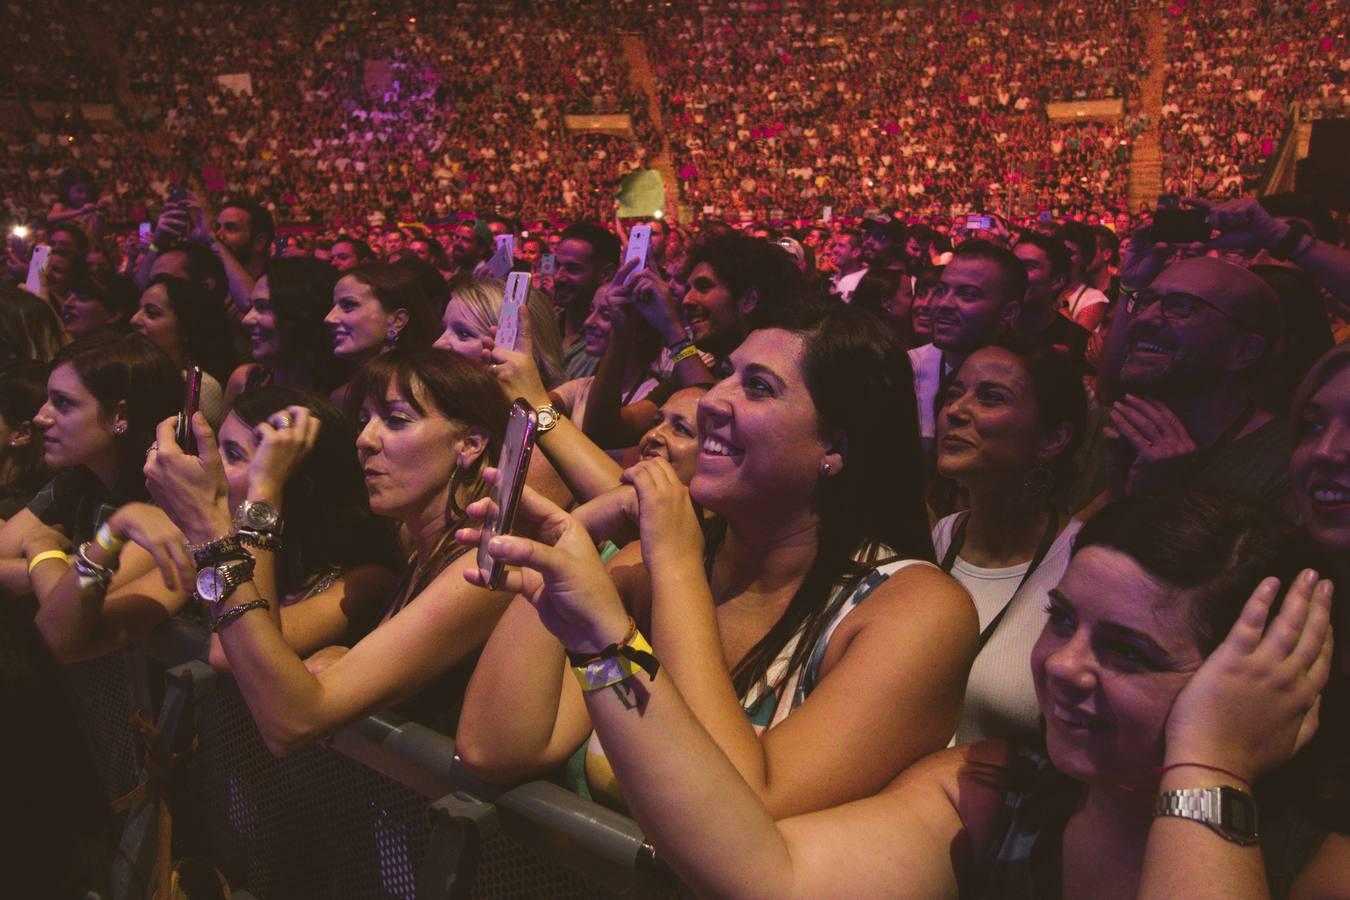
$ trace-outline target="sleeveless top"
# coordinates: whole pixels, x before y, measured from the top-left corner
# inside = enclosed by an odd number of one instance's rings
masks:
[[[881,563],[853,584],[849,594],[839,603],[833,618],[821,635],[803,665],[789,676],[787,670],[802,636],[800,629],[786,644],[769,666],[765,677],[741,697],[741,705],[758,735],[779,724],[804,703],[819,681],[821,668],[831,638],[844,618],[895,572],[912,565],[933,565],[922,560],[894,560]],[[569,788],[583,797],[621,811],[626,811],[620,788],[597,735],[593,732],[568,761],[566,775]],[[836,592],[831,604],[840,596]]]

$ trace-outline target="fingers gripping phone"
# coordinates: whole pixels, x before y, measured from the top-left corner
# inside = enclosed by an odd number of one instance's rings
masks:
[[[624,264],[626,265],[632,260],[637,259],[638,263],[625,279],[625,284],[646,266],[647,255],[651,234],[651,224],[640,224],[633,226],[629,234]]]
[[[522,308],[526,302],[532,276],[523,272],[512,272],[507,276],[502,306],[498,318],[495,343],[498,348],[510,351],[516,350],[519,336],[519,319]]]
[[[200,408],[200,404],[203,374],[200,366],[192,365],[187,370],[185,377],[185,389],[183,406],[176,423],[175,434],[177,442],[184,452],[190,455],[197,455],[198,451],[195,433],[192,427],[192,418]]]
[[[511,532],[533,447],[537,420],[536,412],[525,400],[517,398],[512,405],[504,439],[497,463],[499,476],[492,491],[493,511],[489,518],[483,522],[476,561],[485,585],[494,589],[501,588],[505,572],[505,564],[491,554],[487,547],[494,537]]]

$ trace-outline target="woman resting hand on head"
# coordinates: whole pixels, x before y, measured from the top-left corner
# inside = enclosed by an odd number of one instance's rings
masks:
[[[689,488],[665,459],[648,458],[624,474],[618,505],[642,535],[610,561],[610,571],[627,612],[654,641],[663,665],[703,727],[772,814],[782,817],[874,794],[912,761],[946,744],[955,727],[976,638],[975,614],[967,593],[934,566],[921,487],[917,419],[905,354],[866,312],[824,308],[811,310],[795,328],[754,330],[731,356],[732,374],[701,397],[697,411],[701,448]],[[593,730],[581,689],[567,670],[563,643],[549,633],[525,598],[517,599],[488,644],[472,682],[456,743],[462,759],[484,779],[503,781],[547,771],[572,756]],[[615,806],[621,802],[600,746],[590,740],[578,784]],[[591,515],[607,494],[582,507],[576,519],[594,541],[606,537]],[[718,516],[706,539],[692,500]]]
[[[579,521],[535,496],[526,497],[539,539],[498,536],[490,549],[523,569],[508,580],[583,668],[578,678],[600,686],[581,695],[634,815],[667,864],[699,895],[726,897],[870,896],[1044,898],[1267,897],[1267,876],[1293,880],[1292,896],[1303,896],[1300,873],[1281,873],[1277,847],[1266,870],[1251,791],[1254,780],[1292,756],[1316,731],[1316,702],[1331,665],[1331,583],[1298,566],[1304,542],[1253,505],[1202,496],[1139,498],[1112,507],[1085,525],[1030,661],[1046,728],[1044,747],[986,741],[937,753],[861,799],[783,820],[704,725],[674,666],[648,653]],[[1317,853],[1302,877],[1333,867],[1346,884],[1347,867],[1334,848]],[[1205,823],[1174,814],[1204,803],[1225,810]]]
[[[227,505],[229,482],[214,448],[216,437],[198,420],[198,439],[204,448],[201,458],[188,457],[163,443],[147,468],[151,491],[197,550],[198,570],[213,569],[217,586],[209,600],[216,634],[231,671],[270,750],[280,755],[293,751],[361,716],[409,700],[408,714],[435,727],[453,729],[469,668],[510,597],[465,584],[463,572],[475,563],[451,538],[455,527],[464,522],[463,508],[485,492],[480,473],[486,459],[497,455],[506,421],[507,403],[490,375],[480,366],[443,351],[396,351],[368,362],[353,383],[353,396],[360,399],[363,425],[355,444],[373,513],[396,521],[415,550],[375,625],[343,652],[325,650],[321,664],[308,668],[289,643],[279,605],[263,591],[277,558],[266,541],[246,539],[245,529],[277,534],[276,519],[290,522],[275,481],[249,482],[250,499],[264,499],[271,508],[255,523],[249,515],[232,524]],[[314,420],[297,414],[258,425],[265,436],[249,471],[266,449],[295,461],[314,440]],[[284,548],[288,527],[278,529]]]

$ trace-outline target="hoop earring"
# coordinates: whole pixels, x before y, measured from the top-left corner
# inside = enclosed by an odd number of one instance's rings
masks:
[[[1028,493],[1038,497],[1049,497],[1056,489],[1056,479],[1052,470],[1044,465],[1038,465],[1029,470],[1024,479],[1024,487]]]

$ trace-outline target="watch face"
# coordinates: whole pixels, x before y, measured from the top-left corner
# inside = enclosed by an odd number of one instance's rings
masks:
[[[210,566],[199,571],[196,582],[197,592],[203,600],[213,603],[218,600],[225,585],[224,574],[216,567]]]
[[[270,505],[263,503],[255,502],[247,505],[245,512],[246,523],[253,528],[262,529],[267,529],[275,524],[276,514]]]
[[[536,411],[537,419],[537,427],[541,430],[547,430],[557,423],[557,415],[552,409],[542,409]]]

